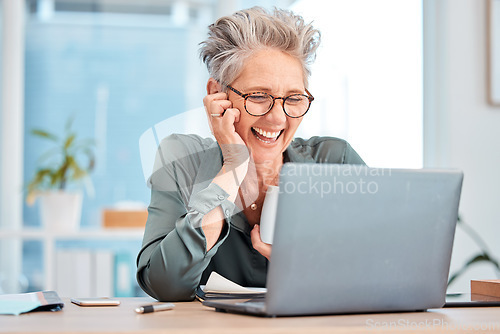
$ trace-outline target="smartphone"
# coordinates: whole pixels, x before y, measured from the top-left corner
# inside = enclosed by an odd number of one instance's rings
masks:
[[[115,299],[105,298],[71,298],[71,302],[80,306],[116,306],[120,305],[120,301]]]

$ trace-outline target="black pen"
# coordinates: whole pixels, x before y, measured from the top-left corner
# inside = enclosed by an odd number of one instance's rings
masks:
[[[141,306],[135,309],[135,312],[140,314],[147,313],[170,310],[174,308],[175,305],[171,303],[165,303],[161,304],[157,304],[147,305]]]

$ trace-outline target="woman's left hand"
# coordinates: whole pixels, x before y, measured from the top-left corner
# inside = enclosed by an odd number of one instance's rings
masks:
[[[268,259],[266,260],[270,260],[271,253],[272,249],[272,245],[265,243],[261,240],[260,233],[260,226],[257,224],[255,224],[250,234],[253,247],[262,255]]]

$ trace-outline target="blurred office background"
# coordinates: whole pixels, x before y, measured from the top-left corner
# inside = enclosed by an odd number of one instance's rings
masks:
[[[46,262],[47,242],[52,242],[55,249],[109,251],[125,266],[115,268],[117,272],[128,277],[122,295],[140,295],[134,280],[135,258],[141,243],[140,237],[106,240],[99,237],[53,240],[50,235],[22,234],[41,228],[37,205],[27,206],[22,188],[33,176],[40,154],[50,145],[29,134],[33,128],[42,128],[61,134],[68,117],[75,116],[74,128],[81,137],[95,138],[96,144],[96,165],[91,177],[94,191],[84,197],[81,225],[82,231],[102,229],[102,210],[122,203],[147,206],[150,194],[144,180],[139,151],[139,136],[155,124],[201,106],[208,74],[198,57],[199,43],[206,37],[207,26],[218,17],[252,6],[290,8],[313,22],[322,32],[323,43],[313,66],[309,89],[316,99],[300,128],[298,136],[329,135],[347,139],[370,166],[411,168],[432,167],[452,167],[464,170],[465,178],[460,211],[463,219],[479,233],[496,257],[500,257],[499,226],[500,213],[496,211],[500,181],[496,168],[500,163],[500,140],[496,126],[500,121],[500,109],[487,103],[487,0],[270,0],[0,0],[1,113],[0,190],[0,293],[42,290],[47,287]],[[456,236],[451,272],[458,270],[479,249],[470,236],[459,229]],[[467,292],[470,278],[496,278],[496,273],[488,263],[471,266],[449,289]],[[201,113],[189,122],[206,123],[205,115]]]

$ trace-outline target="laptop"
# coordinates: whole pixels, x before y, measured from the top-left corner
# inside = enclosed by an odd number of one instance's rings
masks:
[[[285,316],[410,311],[421,311],[431,308],[441,308],[444,304],[463,176],[459,170],[414,170],[370,168],[358,165],[308,164],[289,163],[282,166],[272,253],[267,278],[267,293],[265,299],[207,300],[203,304],[217,310],[266,316]]]

